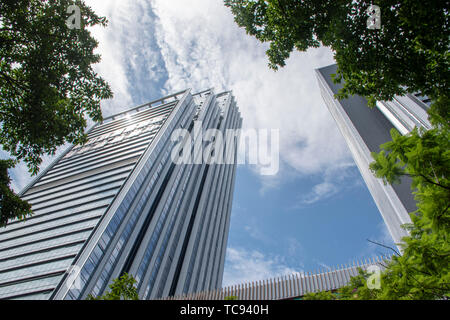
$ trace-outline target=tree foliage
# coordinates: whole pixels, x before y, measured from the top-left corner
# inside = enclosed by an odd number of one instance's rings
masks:
[[[113,280],[113,283],[109,285],[110,290],[103,295],[98,297],[96,297],[89,295],[87,299],[90,300],[140,300],[135,285],[136,281],[133,276],[125,273],[119,278]]]
[[[435,100],[442,96],[448,97],[450,74],[449,50],[450,42],[448,34],[449,26],[449,2],[440,0],[425,1],[417,0],[398,1],[388,0],[379,0],[374,3],[381,8],[381,29],[367,29],[367,21],[369,17],[367,10],[373,1],[332,0],[325,1],[307,0],[301,1],[291,0],[224,0],[226,6],[230,7],[238,25],[245,28],[246,32],[261,41],[271,43],[267,52],[270,67],[276,69],[283,66],[293,50],[303,51],[322,45],[332,48],[338,67],[335,81],[346,80],[339,94],[340,99],[355,94],[367,97],[370,105],[374,105],[376,100],[390,100],[396,95],[419,92]],[[448,104],[445,110],[439,110],[438,114],[448,114]]]
[[[103,120],[99,101],[113,97],[108,84],[94,72],[92,65],[100,61],[100,56],[93,52],[99,43],[91,36],[88,28],[97,25],[106,26],[107,22],[106,18],[97,16],[83,1],[55,0],[1,0],[0,5],[0,144],[14,159],[14,163],[24,161],[32,174],[37,174],[42,155],[55,153],[56,149],[67,142],[75,144],[86,142],[85,130],[88,118],[98,121]],[[74,4],[80,8],[80,28],[68,28],[67,21],[71,15],[67,13],[69,6]],[[14,212],[6,211],[6,207],[3,203],[2,222],[8,216],[14,216]],[[3,162],[2,167],[11,166],[11,162]],[[2,195],[3,199],[7,199],[8,195]],[[5,184],[0,188],[5,191]],[[21,216],[19,210],[16,216]]]
[[[412,177],[412,188],[419,209],[411,214],[412,223],[404,226],[410,234],[403,239],[401,256],[394,256],[381,276],[382,286],[381,290],[369,290],[366,284],[367,274],[363,273],[353,279],[349,285],[339,290],[337,295],[329,293],[308,294],[307,299],[439,299],[448,297],[450,293],[450,250],[448,237],[450,220],[449,212],[450,194],[449,172],[450,168],[450,129],[449,86],[450,74],[449,1],[392,0],[364,1],[338,0],[334,1],[297,0],[223,0],[234,14],[236,23],[259,40],[270,44],[267,54],[270,68],[283,67],[293,50],[305,51],[310,48],[322,45],[332,48],[338,68],[334,81],[344,81],[343,87],[335,97],[342,99],[355,94],[367,97],[370,106],[374,106],[377,100],[391,100],[394,96],[409,93],[419,93],[430,98],[432,102],[428,115],[434,129],[427,131],[416,129],[408,135],[402,136],[396,131],[391,132],[393,140],[383,145],[381,152],[373,155],[375,162],[370,166],[375,175],[388,183],[396,183],[403,174]],[[381,29],[369,29],[366,24],[369,17],[367,10],[372,3],[378,5],[381,10]]]
[[[14,166],[14,162],[11,160],[0,160],[0,227],[6,225],[10,219],[18,218],[19,219],[24,219],[27,215],[31,214],[31,206],[27,202],[23,201],[11,190],[9,185],[11,181],[8,173],[8,169]]]
[[[448,126],[441,126],[428,131],[415,129],[410,134],[402,136],[394,128],[391,132],[392,141],[382,144],[380,153],[373,153],[374,161],[370,167],[376,176],[383,179],[385,183],[395,183],[399,181],[399,177],[403,175],[412,177],[412,187],[418,209],[410,214],[412,223],[404,226],[409,232],[409,236],[404,237],[401,244],[402,254],[393,257],[391,261],[386,262],[386,268],[381,275],[381,290],[368,290],[366,282],[367,274],[363,274],[353,279],[351,283],[339,290],[339,299],[446,299],[450,297],[450,241],[449,237],[450,223],[450,184],[449,180],[450,170],[450,132]],[[321,295],[310,294],[309,299],[323,298]]]
[[[303,298],[305,300],[370,300],[376,298],[380,291],[381,290],[369,288],[367,284],[370,274],[360,268],[359,271],[359,275],[351,278],[349,284],[339,289],[335,292],[326,291],[311,293],[306,294]]]

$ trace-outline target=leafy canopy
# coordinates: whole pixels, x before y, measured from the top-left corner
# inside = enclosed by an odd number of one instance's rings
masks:
[[[85,131],[88,117],[98,121],[103,120],[99,101],[113,97],[108,84],[94,72],[92,65],[100,61],[100,56],[93,51],[99,44],[91,35],[88,28],[97,25],[106,26],[107,22],[106,18],[97,16],[83,1],[55,0],[2,0],[0,6],[0,144],[14,159],[14,163],[24,161],[32,174],[37,174],[42,154],[54,154],[58,146],[68,143],[78,144],[86,141]],[[6,184],[1,184],[2,209],[0,227],[7,217],[22,216],[21,211],[15,212],[4,203],[12,201],[15,196],[5,189]],[[71,14],[67,13],[68,7],[74,4],[80,8],[80,28],[68,28],[67,23]],[[0,160],[2,168],[11,167],[13,163]],[[25,210],[26,204],[20,205]]]
[[[410,213],[412,224],[403,226],[409,231],[409,236],[403,239],[401,256],[392,257],[381,277],[381,290],[369,290],[366,284],[367,274],[362,273],[347,286],[338,291],[338,295],[327,293],[310,294],[306,298],[323,299],[438,299],[450,297],[450,247],[448,238],[450,222],[449,210],[450,200],[449,172],[450,168],[450,129],[449,87],[450,73],[449,2],[437,0],[428,1],[414,0],[397,1],[389,0],[379,0],[375,3],[381,10],[381,29],[367,29],[368,10],[373,1],[331,0],[326,1],[306,0],[223,0],[234,14],[236,23],[260,41],[271,43],[267,52],[270,68],[283,67],[293,50],[305,51],[311,47],[328,46],[333,50],[338,67],[334,81],[344,80],[343,87],[336,97],[340,99],[356,94],[368,98],[369,106],[374,106],[377,100],[390,100],[396,95],[419,92],[433,101],[427,113],[434,129],[427,131],[416,129],[408,135],[402,136],[396,131],[391,132],[393,140],[383,145],[381,152],[372,154],[375,160],[370,167],[376,176],[388,183],[397,183],[401,175],[412,176],[412,187],[418,207],[416,212]]]
[[[0,162],[0,226],[7,224],[8,220],[16,218],[23,219],[30,214],[31,206],[27,202],[23,201],[11,190],[9,186],[11,181],[8,175],[8,169],[14,166],[14,162],[11,160],[4,160]]]
[[[136,281],[133,276],[125,273],[119,278],[113,280],[113,283],[109,285],[110,291],[106,292],[103,296],[95,297],[89,295],[87,299],[90,300],[139,300],[138,294],[135,285]]]
[[[410,214],[413,223],[404,226],[409,232],[409,236],[403,237],[402,250],[402,255],[394,256],[391,261],[387,261],[385,270],[381,275],[381,288],[372,290],[367,288],[367,273],[362,273],[351,281],[348,285],[338,290],[338,295],[320,294],[310,294],[306,299],[322,299],[326,297],[333,299],[444,299],[450,298],[450,241],[449,237],[450,223],[450,184],[449,180],[450,170],[450,131],[447,125],[427,131],[415,129],[409,134],[402,137],[394,128],[391,132],[393,140],[382,145],[380,153],[373,153],[374,161],[370,167],[376,176],[383,179],[385,183],[397,183],[400,176],[412,176],[412,187],[418,209]]]
[[[324,1],[308,0],[224,0],[226,6],[230,7],[238,25],[245,28],[246,32],[261,41],[271,43],[267,52],[270,67],[276,69],[283,66],[293,50],[303,51],[323,45],[329,47],[333,50],[338,67],[335,81],[345,80],[345,84],[338,96],[342,98],[355,94],[367,97],[371,106],[377,100],[390,100],[396,95],[419,92],[435,100],[442,96],[448,96],[450,75],[449,48],[449,1],[433,0],[429,1],[415,0],[398,1],[388,0],[379,0],[374,3],[381,8],[381,29],[367,29],[367,21],[369,17],[367,10],[373,1],[331,0]],[[445,110],[438,110],[448,115],[448,104]]]

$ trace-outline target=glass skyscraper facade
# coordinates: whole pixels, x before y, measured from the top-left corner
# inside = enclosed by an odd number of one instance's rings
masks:
[[[334,84],[331,78],[331,74],[335,74],[337,70],[337,65],[332,65],[315,70],[318,80],[322,95],[327,107],[337,124],[347,143],[360,172],[378,208],[395,243],[400,243],[402,237],[408,234],[400,225],[412,222],[408,213],[417,210],[416,204],[411,189],[411,178],[403,177],[400,184],[386,185],[379,179],[375,177],[369,168],[369,164],[374,161],[370,152],[379,152],[381,144],[392,140],[390,133],[391,129],[395,128],[402,134],[407,134],[415,127],[431,128],[427,114],[430,101],[425,97],[409,94],[402,97],[397,96],[391,101],[377,101],[377,107],[372,109],[368,107],[367,100],[360,96],[352,96],[347,99],[338,100],[333,97],[343,85],[341,84]]]
[[[228,163],[212,163],[198,159],[192,162],[180,163],[173,161],[175,146],[182,146],[180,153],[190,151],[200,143],[202,147],[212,142],[202,138],[203,130],[215,129],[222,133],[241,128],[242,120],[231,92],[216,94],[211,90],[193,94],[187,90],[145,104],[104,119],[89,130],[87,144],[70,147],[21,192],[21,196],[32,205],[33,215],[25,221],[11,221],[7,227],[0,230],[0,299],[85,299],[88,294],[101,295],[114,279],[127,272],[135,277],[140,299],[150,299],[172,295],[215,289],[221,286],[230,219],[235,177],[236,161]],[[238,134],[227,136],[225,152],[236,160]],[[173,132],[178,129],[184,129],[199,143],[192,145],[188,137],[173,140]],[[200,122],[202,130],[194,130]]]

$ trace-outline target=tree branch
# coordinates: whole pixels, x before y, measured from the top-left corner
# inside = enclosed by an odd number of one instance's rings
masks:
[[[427,182],[434,185],[438,186],[447,190],[450,190],[450,187],[445,186],[439,183],[437,183],[433,181],[427,177],[423,174],[419,173],[420,174],[410,174],[406,173],[403,175],[411,177],[421,177]]]
[[[372,241],[368,239],[365,239],[368,241],[372,243],[386,248],[391,250],[398,256],[400,256],[400,253],[391,247],[378,243],[374,241]]]

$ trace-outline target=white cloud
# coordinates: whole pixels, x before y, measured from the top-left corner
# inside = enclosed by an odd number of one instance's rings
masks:
[[[305,255],[303,246],[296,238],[292,237],[288,237],[287,240],[288,245],[287,246],[288,255],[291,257],[294,257],[300,255],[300,256],[304,256]],[[301,266],[304,266],[302,265],[304,264],[300,263]]]
[[[318,265],[327,271],[332,271],[332,270],[331,266],[328,265],[324,263],[318,261],[318,263],[317,261]],[[322,271],[324,270],[319,270]]]
[[[303,201],[303,203],[307,204],[311,204],[323,199],[323,198],[327,198],[330,197],[335,194],[338,190],[338,189],[334,184],[327,182],[323,182],[314,186],[312,192],[306,196],[305,197]]]
[[[332,165],[323,171],[323,181],[313,186],[310,192],[300,196],[300,201],[299,208],[303,205],[310,205],[332,197],[341,191],[361,186],[362,182],[362,178],[359,173],[354,162],[340,162]]]
[[[165,74],[165,69],[160,60],[160,55],[154,37],[154,22],[149,2],[144,0],[114,0],[100,1],[88,0],[87,2],[98,15],[106,16],[109,22],[106,28],[97,26],[92,29],[92,34],[99,42],[98,52],[102,57],[102,61],[95,66],[95,70],[109,83],[114,93],[114,99],[103,103],[103,108],[104,115],[110,115],[159,97],[159,96],[145,94],[152,91],[154,84],[161,80]]]
[[[257,240],[264,241],[268,240],[267,239],[263,232],[257,227],[254,225],[250,226],[248,225],[244,227],[244,229],[248,234],[251,237]]]
[[[326,48],[313,49],[302,53],[294,52],[288,61],[286,67],[275,72],[268,68],[265,52],[267,45],[260,43],[236,25],[228,8],[224,7],[222,0],[197,0],[188,2],[181,0],[157,0],[152,2],[152,8],[158,17],[156,33],[169,76],[166,86],[168,92],[190,87],[199,90],[214,86],[216,91],[232,89],[244,120],[244,128],[268,128],[280,129],[280,158],[289,166],[284,169],[293,169],[302,174],[311,174],[320,172],[329,166],[342,162],[346,162],[351,158],[348,149],[323,102],[313,69],[333,63],[332,53]]]
[[[289,175],[281,171],[293,171],[299,175],[319,174],[329,167],[350,161],[349,151],[323,101],[316,80],[314,69],[333,63],[331,51],[325,48],[313,49],[303,53],[293,52],[285,67],[276,72],[268,68],[265,52],[268,44],[262,44],[237,26],[229,9],[224,6],[222,0],[154,0],[115,0],[101,1],[87,0],[88,4],[100,15],[106,15],[110,24],[105,28],[95,27],[92,31],[99,44],[98,52],[102,55],[102,62],[95,66],[96,71],[109,82],[115,94],[114,99],[103,103],[104,114],[108,115],[160,96],[161,94],[191,88],[195,91],[213,87],[218,91],[232,89],[244,120],[244,128],[280,129],[280,178]],[[263,190],[274,187],[283,182],[283,178],[263,180]],[[155,88],[165,82],[164,89],[155,93]]]
[[[94,66],[95,71],[109,83],[114,93],[114,98],[102,102],[103,115],[107,116],[119,112],[150,100],[160,98],[161,94],[156,85],[165,75],[164,63],[161,64],[159,50],[156,44],[152,28],[154,22],[151,16],[151,9],[147,0],[123,0],[107,0],[103,1],[87,0],[86,2],[98,15],[107,17],[109,23],[106,28],[97,26],[91,29],[92,36],[100,42],[96,52],[100,54],[102,61]],[[28,172],[24,164],[19,164],[11,173],[13,180],[12,185],[17,192],[33,179]],[[55,158],[51,156],[43,156],[44,161],[40,168],[44,168]],[[64,146],[58,150],[64,150]]]
[[[91,6],[96,13],[101,16],[106,16],[109,21],[109,25],[105,28],[98,26],[94,27],[91,31],[94,38],[98,40],[99,44],[97,52],[101,54],[102,58],[101,62],[95,66],[95,70],[109,83],[114,93],[114,100],[105,102],[103,105],[115,104],[115,109],[122,105],[128,105],[132,104],[132,98],[130,94],[130,90],[125,68],[126,52],[127,47],[123,41],[123,33],[127,31],[127,27],[133,27],[133,25],[127,25],[126,20],[130,21],[126,8],[131,4],[127,1],[112,0],[108,1],[97,1],[89,0],[85,2]]]
[[[256,250],[251,251],[241,248],[236,248],[228,247],[227,250],[224,275],[223,280],[223,287],[255,281],[264,280],[280,276],[284,276],[302,272],[302,270],[296,270],[286,265],[283,260],[279,257],[268,256]]]

